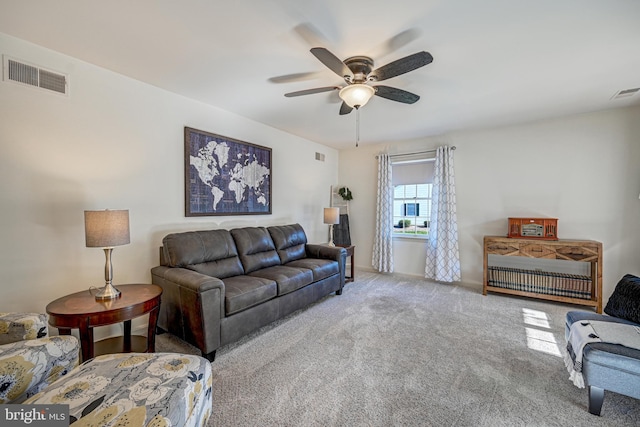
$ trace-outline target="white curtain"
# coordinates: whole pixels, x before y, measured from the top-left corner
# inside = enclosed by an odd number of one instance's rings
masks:
[[[372,260],[372,266],[380,272],[393,272],[393,258],[392,241],[393,219],[393,192],[391,158],[386,154],[380,154],[378,157],[378,182],[376,218],[376,226],[373,249]]]
[[[425,277],[439,281],[446,282],[460,281],[460,269],[457,222],[454,171],[453,150],[447,146],[438,147],[434,168],[434,177],[432,195],[431,220],[426,255]]]

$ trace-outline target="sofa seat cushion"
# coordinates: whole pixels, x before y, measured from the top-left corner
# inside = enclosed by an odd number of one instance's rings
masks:
[[[585,346],[583,357],[590,362],[598,364],[628,371],[636,375],[640,375],[640,350],[627,347],[620,345],[600,342],[598,343],[590,343]],[[566,316],[566,321],[565,338],[568,339],[568,333],[572,324],[577,321],[590,320],[611,322],[638,326],[638,324],[622,319],[597,313],[580,311],[569,311]]]
[[[293,261],[286,264],[287,267],[305,268],[312,271],[314,281],[318,281],[339,273],[339,264],[334,261],[325,259],[309,258],[305,258]]]
[[[640,325],[630,321],[602,314],[591,312],[574,310],[566,313],[565,319],[565,339],[568,340],[570,328],[573,323],[577,321],[589,320],[598,321],[604,321],[640,326]]]
[[[29,399],[24,403],[45,405],[56,404],[69,404],[69,413],[71,425],[94,426],[204,426],[212,412],[212,386],[213,380],[211,364],[205,359],[198,356],[172,353],[125,353],[99,356],[82,364],[38,394]]]
[[[634,325],[639,325],[631,321],[611,316],[600,314],[594,312],[574,310],[567,312],[565,320],[566,321],[566,325],[570,327],[570,325],[577,321],[583,320],[606,321]]]
[[[277,285],[275,281],[269,279],[244,275],[240,275],[226,278],[222,280],[225,285],[225,311],[227,316],[241,311],[269,300],[277,296]]]
[[[275,281],[278,287],[278,295],[283,295],[294,291],[312,283],[314,278],[311,270],[304,268],[296,268],[289,266],[275,266],[258,270],[249,274],[250,276],[266,278]]]

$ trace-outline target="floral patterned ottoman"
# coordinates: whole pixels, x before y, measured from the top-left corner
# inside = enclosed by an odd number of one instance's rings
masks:
[[[210,363],[200,356],[169,353],[125,353],[99,356],[82,364],[41,392],[28,399],[23,403],[38,404],[69,404],[70,421],[74,427],[89,426],[201,426],[206,424],[212,409],[212,371]]]

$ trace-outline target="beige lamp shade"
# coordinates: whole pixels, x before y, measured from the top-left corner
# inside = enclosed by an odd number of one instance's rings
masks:
[[[130,244],[129,210],[101,210],[99,211],[84,211],[86,247],[97,247],[104,248]]]
[[[324,208],[324,223],[327,224],[338,224],[340,223],[339,214],[339,208],[335,207],[331,207],[329,208]]]

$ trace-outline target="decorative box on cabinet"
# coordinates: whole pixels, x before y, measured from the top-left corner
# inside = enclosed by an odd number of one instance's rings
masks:
[[[508,219],[508,237],[515,238],[522,238],[542,240],[558,240],[557,235],[557,218],[512,218],[514,217]]]
[[[594,307],[598,313],[602,313],[602,244],[596,241],[586,240],[554,240],[536,241],[498,236],[484,236],[483,263],[483,295],[492,292],[531,297],[561,302]],[[590,276],[582,276],[570,275],[542,271],[538,269],[526,270],[495,268],[488,264],[488,255],[496,255],[572,261],[590,263]]]

